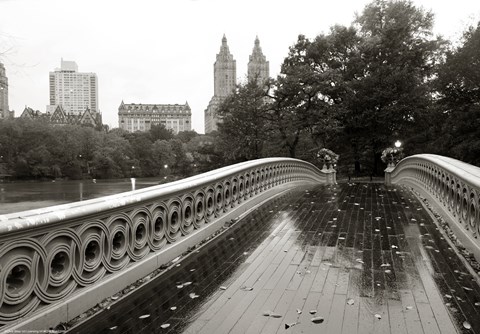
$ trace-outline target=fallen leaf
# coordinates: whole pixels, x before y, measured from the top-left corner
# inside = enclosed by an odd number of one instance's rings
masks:
[[[296,323],[285,324],[285,329],[287,329],[296,325],[298,323],[294,322]]]
[[[178,308],[174,306],[169,309],[173,311],[177,309]]]
[[[228,287],[222,286],[220,286],[220,290],[226,290],[227,288]]]
[[[163,323],[160,327],[164,329],[168,328],[169,326],[170,328],[170,324],[166,323],[164,325]]]
[[[382,318],[380,314],[375,314],[375,317],[379,320]]]
[[[388,263],[384,263],[386,264],[381,264],[380,268],[381,267],[388,267],[392,266]]]
[[[347,300],[347,304],[349,305],[353,305],[354,303],[354,299],[351,298]]]
[[[179,289],[183,288],[183,284],[178,285],[177,286],[176,285],[177,289]]]
[[[391,270],[387,269],[388,270],[384,270],[386,271],[384,272],[388,274],[391,273]]]
[[[182,284],[185,286],[187,286],[193,283],[191,282],[186,282]]]
[[[465,287],[464,285],[463,289],[465,289],[467,291],[472,291],[474,290],[468,287]]]
[[[112,300],[116,300],[120,297],[118,296],[112,296],[111,298]]]
[[[199,295],[197,295],[194,293],[190,293],[189,295],[191,299],[194,299],[199,297]]]
[[[451,297],[452,299],[452,296],[448,294],[445,294],[445,297],[450,299]]]
[[[469,323],[467,321],[463,322],[463,324],[464,328],[469,329],[471,329],[471,327],[470,323]]]
[[[150,314],[145,314],[143,315],[142,315],[138,318],[140,319],[144,319],[150,317]]]
[[[275,318],[280,318],[283,316],[281,315],[276,313],[272,313],[271,315],[270,313],[270,317]]]
[[[301,314],[302,312],[302,310],[298,309],[296,310],[297,314]]]
[[[242,287],[242,290],[247,291],[252,291],[253,289],[253,287]]]
[[[179,259],[180,261],[181,256],[180,256],[176,257],[176,258],[172,260],[172,263],[174,263],[178,261]]]
[[[117,327],[118,326],[114,326],[109,328],[111,330],[115,330]]]
[[[408,310],[412,310],[414,308],[411,306],[406,306],[407,311]]]
[[[310,320],[314,323],[322,323],[324,322],[324,318],[322,317],[315,317]]]
[[[313,315],[314,314],[316,314],[317,310],[310,310],[309,313]]]
[[[269,317],[271,313],[270,311],[266,311],[261,314],[264,316]]]
[[[398,246],[394,245],[392,245],[391,248],[394,249],[398,249]]]
[[[480,306],[480,302],[475,302],[475,306]]]

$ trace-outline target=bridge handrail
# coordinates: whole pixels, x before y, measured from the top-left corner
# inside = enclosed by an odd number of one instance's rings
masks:
[[[183,240],[204,230],[210,231],[212,223],[226,216],[236,207],[249,206],[255,199],[267,196],[276,189],[300,182],[334,183],[334,171],[322,171],[310,163],[290,158],[268,158],[244,162],[166,184],[89,200],[0,216],[0,300],[0,326],[14,324],[32,313],[41,313],[42,306],[62,303],[80,289],[93,286],[97,283],[123,273],[134,263],[140,263],[178,244],[177,240]]]
[[[477,239],[480,231],[480,168],[452,158],[431,154],[418,154],[403,159],[393,168],[386,168],[386,182],[393,184],[404,184],[412,186],[421,193],[430,197],[452,223],[456,235],[469,245],[470,250],[476,254],[480,254],[480,243]]]

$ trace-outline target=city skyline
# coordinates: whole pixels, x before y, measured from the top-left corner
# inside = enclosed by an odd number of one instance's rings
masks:
[[[212,95],[214,83],[212,69],[222,36],[226,35],[230,49],[237,63],[237,82],[246,82],[248,59],[252,52],[256,35],[260,39],[263,51],[270,63],[270,76],[278,76],[281,63],[300,33],[312,38],[321,33],[326,33],[333,24],[349,25],[354,19],[355,12],[360,12],[369,1],[341,1],[325,4],[317,1],[303,0],[295,3],[266,1],[257,4],[252,1],[237,2],[233,1],[191,0],[155,2],[107,1],[101,3],[49,0],[38,3],[31,0],[0,0],[0,10],[6,14],[0,23],[0,62],[4,63],[9,81],[9,105],[17,118],[26,105],[43,112],[49,101],[48,75],[62,58],[76,62],[83,72],[97,73],[99,89],[99,108],[105,123],[112,127],[118,127],[118,107],[122,100],[128,103],[134,102],[167,104],[188,102],[191,108],[193,129],[200,133],[204,132],[204,112]],[[442,4],[429,0],[415,0],[415,4],[433,12],[436,18],[434,32],[456,41],[467,25],[475,23],[480,16],[480,4],[465,0]]]

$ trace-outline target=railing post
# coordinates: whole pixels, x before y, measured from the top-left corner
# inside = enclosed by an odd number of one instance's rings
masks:
[[[395,168],[393,164],[389,164],[387,168],[384,170],[385,174],[385,185],[390,185],[392,184],[391,179],[391,175],[393,171]]]
[[[332,168],[326,170],[322,170],[326,175],[326,183],[331,185],[332,184],[336,184],[336,170],[335,170]]]

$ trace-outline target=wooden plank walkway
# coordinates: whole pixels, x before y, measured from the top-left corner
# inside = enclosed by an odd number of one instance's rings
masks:
[[[171,269],[86,322],[74,328],[71,333],[344,333],[387,333],[398,334],[435,333],[480,333],[480,289],[477,278],[473,277],[421,205],[409,191],[380,184],[340,184],[335,186],[314,186],[297,189],[266,204],[242,220],[217,239],[183,260],[178,267]],[[311,321],[315,317],[324,319],[320,324]],[[464,322],[468,322],[470,329],[465,328]]]

